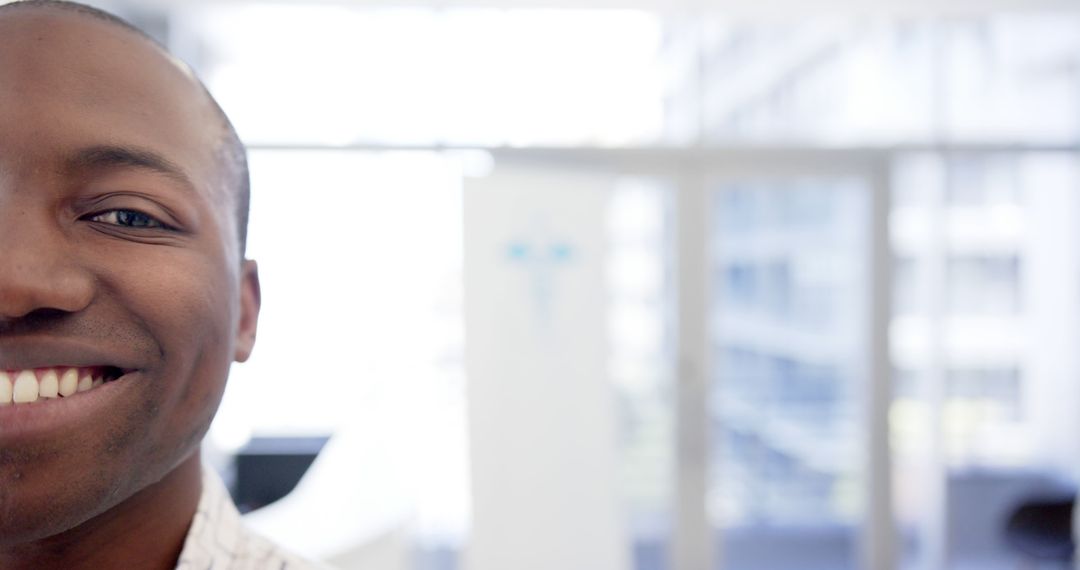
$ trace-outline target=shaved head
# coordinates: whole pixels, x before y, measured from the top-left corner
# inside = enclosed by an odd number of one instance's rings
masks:
[[[112,14],[90,6],[65,0],[21,0],[0,5],[0,19],[8,12],[27,10],[59,10],[83,16],[118,27],[139,37],[164,54],[193,79],[215,112],[220,135],[212,151],[220,169],[220,173],[232,197],[235,214],[238,244],[241,259],[245,252],[250,202],[250,179],[247,162],[247,151],[230,120],[202,82],[197,79],[189,67],[172,56],[160,43],[138,27]]]

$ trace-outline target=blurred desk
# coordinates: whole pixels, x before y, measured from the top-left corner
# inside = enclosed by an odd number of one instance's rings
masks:
[[[255,437],[238,452],[235,459],[236,477],[232,493],[234,501],[241,513],[247,513],[279,500],[293,490],[329,439],[329,435],[318,437]]]

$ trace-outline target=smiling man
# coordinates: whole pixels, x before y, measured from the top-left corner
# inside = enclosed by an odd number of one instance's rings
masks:
[[[0,5],[0,569],[304,568],[305,564],[244,530],[220,483],[200,465],[200,443],[219,405],[231,363],[247,359],[254,344],[260,299],[256,264],[244,258],[248,183],[244,149],[223,113],[190,71],[141,33],[111,16],[77,4],[33,1]]]

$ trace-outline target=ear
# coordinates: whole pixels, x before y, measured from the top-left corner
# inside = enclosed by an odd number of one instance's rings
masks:
[[[242,265],[240,279],[240,313],[236,332],[234,360],[238,362],[245,362],[250,356],[255,343],[258,319],[261,303],[261,295],[257,264],[252,260],[245,260]]]

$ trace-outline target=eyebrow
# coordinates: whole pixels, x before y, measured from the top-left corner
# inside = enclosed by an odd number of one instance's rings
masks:
[[[147,149],[120,145],[105,145],[91,147],[80,150],[68,160],[67,165],[69,171],[81,171],[103,169],[139,169],[151,171],[174,179],[190,189],[194,188],[193,184],[182,168],[166,158],[155,152]]]

